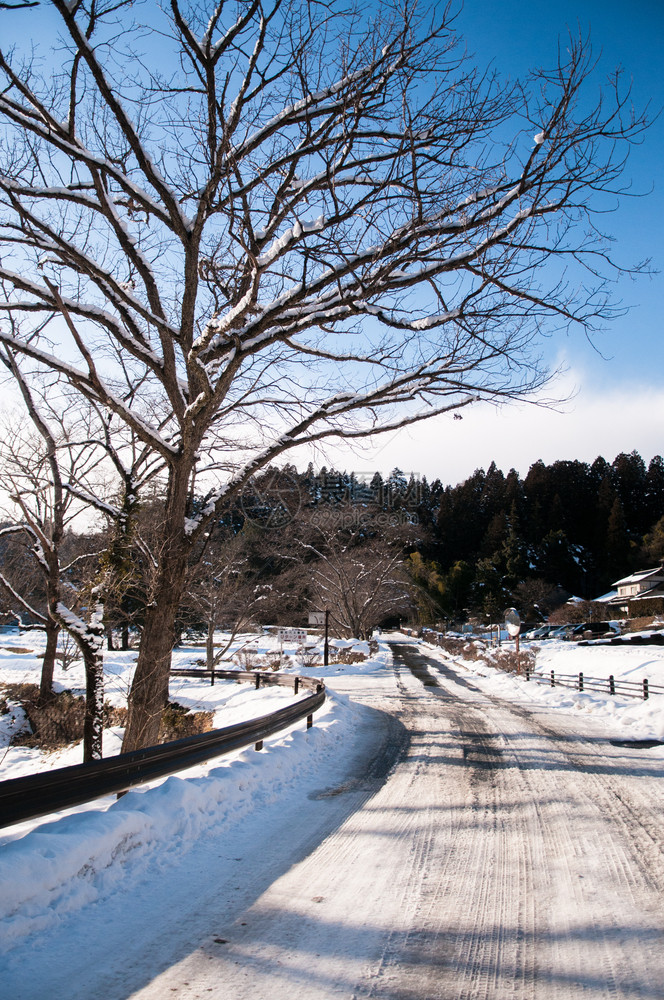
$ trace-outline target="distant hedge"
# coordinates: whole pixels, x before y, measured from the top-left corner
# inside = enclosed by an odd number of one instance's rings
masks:
[[[664,614],[664,598],[660,597],[653,597],[628,602],[628,614],[630,618]]]

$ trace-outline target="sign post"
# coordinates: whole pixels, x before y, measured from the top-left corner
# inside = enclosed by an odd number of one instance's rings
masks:
[[[329,610],[326,609],[324,612],[309,612],[309,624],[316,626],[324,625],[324,666],[329,666]]]
[[[325,622],[324,645],[324,666],[328,666],[329,662],[329,611],[327,608],[325,611]]]

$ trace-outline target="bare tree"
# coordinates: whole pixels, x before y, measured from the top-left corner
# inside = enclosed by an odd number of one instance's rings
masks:
[[[92,483],[89,478],[70,475],[66,491],[83,503],[87,508],[96,510],[107,522],[107,544],[101,558],[100,576],[103,580],[108,629],[119,619],[123,633],[122,648],[128,648],[128,626],[135,616],[130,609],[130,604],[140,602],[144,606],[152,600],[158,559],[156,554],[160,537],[163,483],[160,478],[164,470],[163,460],[139,439],[130,427],[117,423],[112,412],[102,412],[93,403],[89,408],[86,434],[82,434],[76,444],[106,458],[106,481]]]
[[[321,528],[319,544],[302,543],[304,549],[315,557],[315,562],[307,564],[311,580],[312,606],[317,610],[330,611],[330,622],[343,636],[368,639],[375,628],[381,625],[386,619],[408,615],[413,609],[412,585],[404,568],[402,547],[383,540],[359,541],[357,532],[344,533],[345,538],[338,532],[327,531]]]
[[[249,565],[248,551],[242,534],[224,538],[223,533],[217,530],[207,541],[202,557],[192,566],[187,585],[186,604],[206,626],[206,667],[209,671],[218,664],[231,647],[236,635],[248,625],[265,595],[266,588],[260,579],[260,571]],[[214,647],[214,634],[219,628],[228,634],[220,647]]]
[[[34,334],[18,337],[0,322],[0,339],[37,368],[59,373],[79,394],[125,423],[164,464],[167,478],[153,602],[147,610],[124,743],[126,751],[155,741],[167,692],[174,624],[191,552],[221,503],[241,491],[252,475],[298,445],[389,430],[484,399],[503,400],[523,396],[545,381],[532,348],[545,317],[590,328],[611,314],[604,283],[614,267],[591,219],[596,196],[617,191],[626,145],[643,131],[643,117],[633,115],[616,79],[611,95],[593,105],[585,85],[593,67],[588,45],[573,41],[558,67],[513,87],[469,69],[456,45],[449,12],[397,1],[363,9],[295,0],[238,0],[237,4],[180,2],[145,7],[150,25],[133,24],[130,0],[53,0],[45,9],[59,17],[68,54],[58,51],[58,71],[48,80],[18,55],[1,54],[0,276],[12,289],[0,312],[38,318]],[[566,266],[586,268],[586,281],[567,281]],[[194,505],[195,483],[208,491],[203,506]]]
[[[0,360],[12,373],[20,388],[29,420],[26,428],[23,423],[6,430],[0,452],[0,483],[19,514],[19,520],[1,532],[22,534],[27,540],[27,547],[43,578],[45,599],[43,612],[26,599],[22,581],[14,585],[0,573],[1,584],[46,632],[46,642],[40,684],[40,702],[46,702],[51,697],[55,658],[60,630],[65,629],[76,642],[84,662],[86,681],[86,703],[84,725],[84,760],[99,759],[102,755],[103,661],[101,646],[103,635],[103,579],[98,579],[87,588],[89,608],[85,615],[76,607],[78,594],[67,592],[66,581],[74,565],[63,558],[67,528],[76,516],[76,499],[66,488],[67,482],[86,477],[98,463],[98,457],[87,448],[72,441],[65,422],[37,401],[9,348],[3,345]],[[87,551],[73,561],[88,560],[100,554]]]

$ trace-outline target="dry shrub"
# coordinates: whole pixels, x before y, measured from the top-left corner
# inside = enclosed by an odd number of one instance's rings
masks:
[[[280,669],[281,663],[280,656],[273,654],[260,654],[255,651],[249,650],[239,650],[233,657],[234,664],[241,670],[246,672],[265,671],[270,670],[275,671]]]
[[[14,745],[37,747],[44,750],[54,750],[82,740],[85,711],[85,699],[81,696],[77,696],[68,690],[55,694],[45,703],[39,704],[39,687],[35,684],[7,684],[5,688],[6,694],[10,699],[21,704],[28,718],[31,732],[22,732],[15,735],[12,741]]]
[[[117,727],[125,728],[127,722],[128,710],[123,706],[119,707],[113,706],[107,701],[104,705],[103,723],[104,728]]]
[[[302,646],[298,649],[297,658],[302,668],[309,669],[321,665],[322,661],[321,657],[321,653],[319,649],[315,647],[306,647]]]
[[[624,631],[628,633],[638,632],[648,630],[659,630],[664,629],[664,622],[661,615],[652,615],[630,619],[626,625]]]
[[[483,658],[487,648],[485,643],[479,640],[474,640],[470,642],[464,642],[461,651],[462,658],[469,661],[475,661]]]
[[[242,671],[250,672],[259,669],[261,657],[255,650],[247,649],[237,650],[233,657],[233,661]]]
[[[21,704],[28,718],[32,732],[22,732],[15,735],[12,741],[14,745],[33,747],[48,751],[52,751],[83,740],[85,709],[85,699],[67,690],[56,694],[45,704],[39,705],[39,687],[34,684],[4,684],[3,696],[0,700],[0,715],[10,711],[7,700]],[[187,708],[174,702],[169,703],[163,714],[160,729],[159,742],[165,742],[212,730],[214,712],[192,712]],[[105,702],[103,710],[103,724],[105,728],[126,726],[127,707],[117,707]]]
[[[533,671],[535,663],[535,654],[528,650],[520,650],[518,654],[513,648],[499,647],[490,650],[484,641],[476,639],[471,641],[458,637],[446,637],[440,636],[435,644],[450,655],[471,662],[479,660],[503,670],[520,674],[525,673],[527,667]]]
[[[455,637],[440,637],[436,643],[439,647],[452,656],[459,657],[465,660],[474,661],[481,658],[486,648],[485,643],[479,640],[468,641],[464,639]]]
[[[213,728],[213,721],[214,713],[210,711],[202,712],[194,712],[177,702],[169,702],[164,711],[160,723],[159,742],[163,743],[208,732]]]
[[[525,674],[527,669],[531,672],[535,666],[535,654],[529,650],[521,650],[517,653],[514,649],[499,648],[494,654],[489,662],[494,666],[505,671],[519,674]]]
[[[353,650],[349,648],[343,649],[335,649],[335,646],[330,648],[334,650],[333,655],[334,662],[346,665],[349,665],[366,661],[367,657],[363,652]]]
[[[3,694],[8,697],[13,701],[22,703],[25,701],[36,701],[39,695],[39,689],[38,685],[30,683],[5,683],[3,686]]]

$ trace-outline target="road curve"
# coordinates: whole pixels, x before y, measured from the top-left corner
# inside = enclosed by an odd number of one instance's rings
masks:
[[[664,841],[661,768],[645,750],[615,747],[591,721],[536,708],[528,711],[482,693],[465,672],[407,642],[394,642],[395,671],[388,684],[361,695],[383,718],[382,752],[371,765],[345,776],[337,788],[320,789],[311,796],[330,809],[328,826],[307,845],[292,828],[297,857],[267,878],[242,870],[254,885],[242,904],[209,894],[188,921],[189,946],[174,948],[173,962],[146,981],[112,975],[104,985],[104,997],[248,1000],[316,1000],[374,998],[389,1000],[574,1000],[664,997]]]

